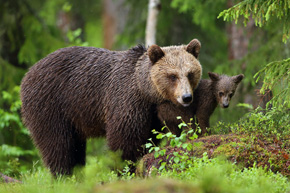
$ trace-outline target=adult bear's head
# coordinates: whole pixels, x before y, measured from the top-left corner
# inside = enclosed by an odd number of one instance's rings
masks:
[[[188,45],[161,47],[157,45],[153,45],[148,48],[147,53],[151,63],[150,77],[157,91],[162,97],[163,99],[172,101],[174,104],[181,105],[185,107],[190,105],[193,100],[193,93],[197,86],[201,78],[202,68],[198,60],[198,57],[201,46],[200,42],[196,39],[193,39]]]

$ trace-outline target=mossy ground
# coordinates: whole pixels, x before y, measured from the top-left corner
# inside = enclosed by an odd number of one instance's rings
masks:
[[[189,154],[189,159],[200,158],[203,156],[204,152],[206,152],[209,158],[213,158],[221,156],[243,168],[249,168],[254,166],[266,168],[276,173],[278,172],[290,178],[290,136],[286,136],[282,139],[278,139],[274,135],[270,136],[265,136],[261,134],[238,134],[230,133],[232,134],[218,135],[213,135],[199,138],[191,141],[187,141],[187,143],[192,143],[192,148],[189,152],[187,149],[174,147],[165,147],[166,151],[165,155],[155,158],[153,153],[144,156],[141,163],[138,168],[138,173],[141,175],[148,176],[148,173],[153,166],[159,169],[161,162],[166,162],[168,168],[173,163],[172,158],[174,152],[180,152],[181,155],[187,153]]]

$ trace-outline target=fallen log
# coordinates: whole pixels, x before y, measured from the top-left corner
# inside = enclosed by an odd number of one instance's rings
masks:
[[[13,178],[7,176],[2,173],[0,173],[0,184],[1,182],[8,183],[22,183],[22,182]]]

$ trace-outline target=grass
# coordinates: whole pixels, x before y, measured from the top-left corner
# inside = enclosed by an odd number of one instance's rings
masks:
[[[39,193],[65,193],[94,192],[98,193],[103,192],[190,192],[236,193],[234,192],[257,193],[280,193],[290,192],[290,183],[288,178],[278,173],[275,174],[260,167],[246,168],[242,169],[233,163],[221,158],[209,159],[206,154],[202,157],[189,161],[187,167],[182,171],[178,171],[178,163],[172,170],[163,170],[156,176],[153,170],[150,178],[142,178],[133,176],[125,170],[119,174],[117,170],[112,170],[112,165],[108,161],[109,156],[104,156],[99,159],[90,157],[87,166],[82,170],[82,174],[75,175],[71,177],[61,177],[57,179],[53,179],[48,171],[44,168],[40,167],[31,172],[23,173],[21,176],[22,184],[15,183],[5,184],[0,184],[0,193]]]
[[[144,170],[140,170],[136,174],[131,174],[128,165],[120,161],[120,153],[113,153],[107,150],[106,146],[94,142],[88,146],[87,165],[71,177],[61,177],[57,179],[53,179],[48,170],[44,168],[41,164],[35,164],[32,171],[28,171],[22,172],[19,178],[23,183],[0,183],[0,192],[3,193],[55,193],[64,193],[86,192],[90,193],[115,192],[136,192],[140,193],[151,192],[182,192],[217,193],[290,193],[290,185],[289,176],[285,175],[290,168],[286,167],[289,162],[289,133],[288,124],[289,120],[288,111],[281,114],[280,111],[274,110],[265,114],[261,112],[252,113],[245,117],[239,122],[230,125],[220,124],[217,126],[216,131],[224,134],[217,137],[213,136],[206,137],[206,141],[185,146],[186,136],[177,137],[171,134],[159,134],[160,139],[167,135],[172,142],[170,145],[174,145],[173,150],[177,148],[183,148],[191,152],[199,153],[202,156],[196,157],[186,153],[186,151],[172,152],[173,157],[170,164],[165,161],[163,167],[157,166],[163,164],[156,159],[167,156],[168,151],[164,152],[162,147],[157,148],[147,143],[148,148],[152,149],[152,164]],[[267,164],[261,165],[261,161],[257,162],[254,160],[262,160]],[[216,156],[212,156],[219,153],[224,157]],[[206,148],[200,152],[196,149]],[[229,135],[227,131],[234,131]],[[144,179],[144,172],[148,174]],[[285,167],[282,171],[277,169]],[[240,159],[244,163],[238,163]],[[200,137],[200,141],[205,140]],[[276,119],[277,116],[281,118]]]

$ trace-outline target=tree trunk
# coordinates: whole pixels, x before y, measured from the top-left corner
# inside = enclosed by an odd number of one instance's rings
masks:
[[[156,44],[156,28],[158,17],[159,10],[161,9],[161,5],[160,0],[149,0],[148,10],[148,14],[146,28],[146,34],[145,45],[148,46],[155,44]]]
[[[229,60],[239,60],[246,56],[250,50],[249,49],[250,40],[253,34],[253,32],[255,28],[255,23],[254,21],[251,17],[248,22],[246,28],[239,20],[237,24],[236,25],[234,21],[227,25],[228,47],[228,54]],[[240,89],[238,96],[240,98],[242,98],[244,103],[248,103],[254,105],[252,106],[257,107],[259,105],[260,97],[255,94],[255,92],[249,93],[249,90],[253,90],[252,86],[249,83],[248,85],[242,84],[243,85]],[[228,0],[227,4],[228,8],[229,8],[236,4],[236,0]],[[243,62],[240,67],[241,69],[241,73],[245,71],[246,71],[247,66],[247,62]]]
[[[103,0],[103,12],[102,16],[103,24],[104,46],[104,48],[111,49],[112,49],[116,39],[117,34],[122,32],[125,26],[125,22],[128,14],[128,11],[129,7],[125,5],[125,0]]]

